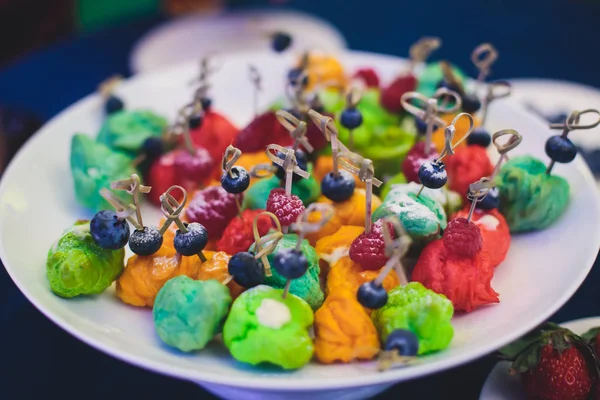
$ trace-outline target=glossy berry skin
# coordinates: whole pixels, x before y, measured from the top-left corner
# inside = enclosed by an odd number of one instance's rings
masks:
[[[282,32],[278,32],[273,35],[272,40],[272,47],[274,51],[278,53],[282,53],[290,47],[292,43],[292,38],[289,34]]]
[[[221,178],[221,184],[224,189],[229,193],[234,194],[238,194],[243,192],[249,187],[250,183],[250,176],[246,169],[240,166],[232,166],[230,173],[224,172]]]
[[[174,247],[177,252],[185,256],[191,256],[197,254],[205,248],[208,242],[208,233],[204,226],[198,223],[184,223],[189,232],[183,233],[179,228],[176,232],[174,239]]]
[[[430,147],[429,155],[425,153],[426,142],[422,141],[419,141],[408,151],[404,160],[402,163],[402,171],[408,182],[419,182],[419,178],[418,174],[421,167],[425,162],[431,162],[440,157],[434,146]]]
[[[357,300],[363,307],[371,309],[377,309],[383,307],[387,303],[388,299],[388,295],[383,286],[381,285],[377,285],[374,281],[370,281],[363,284],[359,287],[357,294]]]
[[[330,200],[337,203],[346,201],[353,195],[356,184],[354,177],[347,171],[339,169],[337,177],[333,172],[328,173],[321,182],[321,191],[324,196]]]
[[[476,127],[473,131],[467,138],[467,145],[477,145],[486,148],[491,144],[492,139],[489,133],[484,129],[480,127]]]
[[[163,241],[163,237],[156,227],[149,227],[145,226],[142,230],[134,230],[129,239],[129,246],[132,252],[141,256],[147,256],[156,253],[162,245]]]
[[[308,161],[306,153],[299,149],[295,151],[296,162],[299,168],[305,171],[309,170],[308,169]],[[284,181],[286,173],[284,169],[280,166],[274,163],[272,164],[277,167],[276,171],[276,175],[280,180]],[[302,177],[294,173],[293,178],[293,182],[299,181]],[[285,155],[281,152],[278,152],[277,155],[281,160],[285,159]]]
[[[262,284],[264,280],[264,267],[260,261],[255,259],[254,254],[247,252],[241,252],[233,255],[228,262],[228,273],[232,276],[234,281],[239,285],[245,288],[250,288]]]
[[[290,82],[295,86],[299,84],[299,83],[304,87],[308,85],[308,77],[306,74],[304,77],[302,81],[303,82],[298,82],[298,80],[303,73],[302,69],[298,68],[293,68],[288,72],[288,76],[287,77],[289,82]]]
[[[190,130],[191,129],[195,129],[199,128],[202,124],[203,120],[202,116],[199,114],[197,114],[190,117],[188,122]]]
[[[408,330],[400,329],[395,329],[387,338],[384,346],[384,350],[389,351],[396,351],[399,355],[404,356],[416,356],[418,353],[419,344],[418,337],[412,332]]]
[[[476,208],[486,210],[490,210],[499,208],[500,202],[499,191],[497,187],[493,187],[483,199],[476,204]]]
[[[443,234],[442,239],[445,246],[452,254],[465,257],[473,257],[483,248],[483,239],[479,227],[465,218],[453,218],[448,224]]]
[[[212,99],[208,97],[202,97],[200,101],[201,101],[202,109],[205,111],[209,111],[212,105]]]
[[[194,150],[194,155],[185,149],[179,149],[175,150],[174,167],[177,176],[195,182],[201,182],[206,180],[212,173],[214,165],[214,161],[209,152],[203,148],[199,147]]]
[[[294,249],[282,249],[274,254],[273,260],[271,264],[278,274],[289,280],[297,279],[303,276],[308,269],[308,262],[302,251]]]
[[[478,97],[474,94],[467,94],[465,93],[462,97],[462,108],[463,112],[466,112],[472,114],[478,111],[481,107],[481,102]]]
[[[124,109],[124,103],[119,97],[112,95],[106,100],[105,105],[105,112],[109,115],[115,113]]]
[[[102,210],[96,213],[90,222],[90,233],[96,244],[105,249],[116,250],[123,248],[128,242],[130,234],[130,229],[126,220],[119,218],[115,211],[108,210]]]
[[[560,163],[568,163],[572,161],[575,157],[577,153],[577,147],[573,144],[569,138],[557,135],[551,137],[546,141],[545,150],[547,155],[554,161]]]
[[[419,170],[418,175],[420,183],[429,188],[434,189],[438,189],[442,187],[446,184],[448,178],[444,163],[440,162],[433,161],[431,162],[425,162]]]
[[[145,155],[153,160],[157,159],[159,157],[163,154],[163,143],[161,139],[157,137],[148,137],[142,145],[142,150]]]
[[[357,128],[362,125],[363,119],[361,112],[355,108],[347,108],[342,112],[340,120],[341,125],[347,129],[352,130]]]

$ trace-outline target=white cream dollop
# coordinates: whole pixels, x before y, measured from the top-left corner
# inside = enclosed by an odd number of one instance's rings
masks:
[[[266,327],[276,329],[280,328],[291,320],[291,313],[288,307],[284,303],[271,299],[263,299],[256,311],[256,316],[260,324]]]
[[[496,230],[496,229],[500,223],[498,219],[495,217],[491,215],[486,215],[476,221],[476,225],[481,225],[485,226],[486,230]]]

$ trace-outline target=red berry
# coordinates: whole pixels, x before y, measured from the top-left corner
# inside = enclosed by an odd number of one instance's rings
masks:
[[[317,125],[312,123],[308,123],[306,134],[306,137],[311,145],[314,147],[315,151],[318,151],[326,147],[327,147],[328,143],[327,139]],[[334,116],[325,112],[323,115],[334,118]]]
[[[152,189],[148,194],[149,200],[155,205],[160,206],[160,195],[167,191],[171,186],[175,184],[176,176],[174,164],[175,156],[173,152],[170,152],[163,155],[152,163],[146,177],[146,184],[152,187]]]
[[[451,253],[459,256],[472,257],[482,249],[483,243],[483,239],[479,227],[465,218],[457,218],[450,221],[447,227],[444,231],[442,239],[445,246]]]
[[[361,265],[362,268],[368,270],[379,270],[387,262],[388,258],[385,254],[385,245],[381,220],[379,220],[373,224],[370,234],[364,232],[357,237],[352,243],[349,250],[349,256],[351,260]]]
[[[196,129],[191,130],[190,134],[193,142],[196,147],[205,148],[210,154],[213,160],[221,160],[222,157],[228,145],[232,143],[238,133],[238,129],[225,117],[213,111],[205,112],[202,124]]]
[[[263,210],[245,210],[242,214],[242,220],[238,217],[233,218],[224,231],[221,238],[216,244],[217,251],[223,251],[231,255],[241,252],[246,252],[255,240],[253,234],[253,221]],[[273,222],[267,215],[259,216],[257,224],[258,231],[261,237],[266,235],[273,226]]]
[[[537,365],[522,375],[524,387],[528,395],[533,399],[548,400],[586,400],[590,393],[594,382],[585,358],[579,349],[572,345],[561,353],[550,344],[546,344],[541,349],[540,360]]]
[[[194,155],[184,149],[176,150],[174,163],[175,171],[178,176],[192,181],[199,182],[207,180],[210,176],[215,165],[214,160],[206,149],[202,148],[197,148]]]
[[[472,145],[458,148],[453,156],[444,159],[448,176],[448,187],[466,198],[470,184],[477,181],[481,178],[492,174],[494,168],[488,156],[486,148],[480,146]]]
[[[402,170],[408,182],[415,182],[419,183],[418,171],[425,162],[431,162],[440,156],[432,145],[430,148],[429,156],[425,154],[425,142],[420,141],[415,144],[408,152],[402,164]]]
[[[380,100],[382,107],[386,109],[389,113],[398,114],[404,110],[401,104],[401,96],[407,92],[414,91],[417,86],[417,80],[415,76],[411,74],[399,76],[390,85],[382,90]]]
[[[234,195],[228,193],[220,186],[212,186],[196,192],[186,208],[186,215],[189,222],[197,222],[205,226],[208,232],[209,240],[218,240],[222,235],[228,223],[236,216],[238,211]]]
[[[380,84],[380,80],[378,75],[373,68],[362,68],[357,70],[353,77],[362,79],[367,87],[372,88],[378,88]]]
[[[271,191],[267,201],[266,209],[277,216],[282,226],[289,226],[296,221],[299,215],[303,212],[305,208],[302,201],[298,196],[294,195],[287,196],[284,189],[280,188],[276,188]]]
[[[278,121],[273,111],[269,111],[258,116],[247,126],[239,132],[235,138],[233,145],[238,148],[243,152],[253,152],[264,151],[269,144],[278,144],[282,146],[291,146],[293,141],[288,131]]]

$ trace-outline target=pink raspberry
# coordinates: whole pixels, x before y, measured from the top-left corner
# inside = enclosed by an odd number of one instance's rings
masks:
[[[199,182],[206,181],[210,176],[215,165],[214,161],[209,152],[203,148],[197,148],[194,154],[190,154],[190,152],[185,149],[180,149],[175,152],[174,166],[177,175],[184,179]]]
[[[357,237],[352,243],[349,250],[349,256],[351,260],[361,265],[362,268],[368,270],[378,270],[387,263],[388,258],[385,254],[385,245],[382,225],[382,221],[378,220],[373,225],[370,233],[368,235],[364,232]],[[393,228],[390,226],[390,232],[393,232]]]
[[[419,183],[418,171],[425,162],[432,161],[440,156],[439,155],[432,145],[430,149],[429,155],[425,155],[425,142],[420,141],[415,144],[408,152],[402,164],[402,170],[408,182],[415,182]]]
[[[302,201],[298,196],[294,195],[287,196],[284,189],[280,188],[276,188],[271,191],[267,201],[266,210],[276,215],[278,218],[282,226],[289,226],[296,221],[298,217],[305,209]]]
[[[380,80],[378,75],[374,69],[370,68],[361,68],[355,72],[353,77],[362,79],[367,87],[372,88],[378,88],[380,84]]]
[[[483,239],[479,227],[465,218],[455,218],[449,222],[443,234],[443,242],[446,248],[451,252],[459,256],[472,257],[482,249],[483,243]]]
[[[190,200],[186,209],[186,215],[189,222],[197,222],[203,225],[207,229],[209,240],[218,240],[222,235],[229,222],[236,216],[238,211],[234,195],[228,193],[220,186],[211,186],[199,191],[195,193],[194,197]]]

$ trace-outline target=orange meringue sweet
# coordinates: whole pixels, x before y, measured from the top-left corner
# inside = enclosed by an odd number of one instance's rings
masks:
[[[331,266],[328,274],[326,283],[327,293],[334,293],[338,290],[343,288],[347,289],[356,294],[360,286],[364,283],[374,280],[381,270],[375,271],[365,270],[347,256],[339,259],[336,263]],[[392,270],[386,277],[382,284],[386,291],[389,291],[400,284],[397,274]]]

